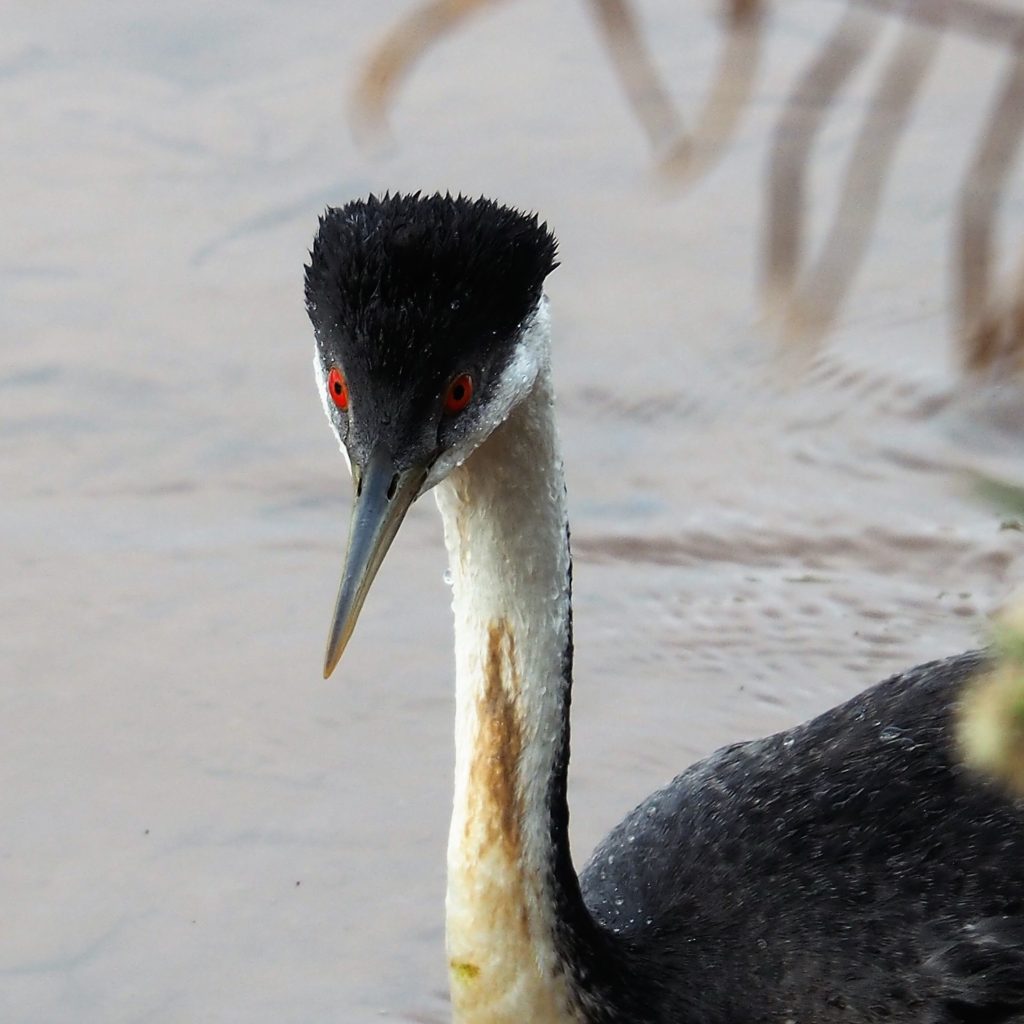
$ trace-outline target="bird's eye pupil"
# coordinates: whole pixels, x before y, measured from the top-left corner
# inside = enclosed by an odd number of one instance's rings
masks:
[[[328,390],[335,405],[342,411],[347,410],[349,400],[348,387],[344,377],[341,372],[337,367],[333,367],[328,374]]]
[[[473,380],[469,374],[463,373],[454,379],[449,385],[444,398],[444,410],[447,414],[452,415],[459,413],[469,404],[473,394]]]

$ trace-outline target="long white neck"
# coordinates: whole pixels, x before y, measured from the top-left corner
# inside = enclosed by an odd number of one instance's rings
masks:
[[[550,375],[545,360],[531,392],[500,427],[437,488],[452,576],[456,648],[456,757],[454,805],[448,848],[447,937],[454,1018],[463,1024],[559,1024],[580,1019],[558,943],[560,909],[569,898],[574,913],[584,913],[568,851],[565,797],[571,657],[570,563],[564,482],[553,415]]]

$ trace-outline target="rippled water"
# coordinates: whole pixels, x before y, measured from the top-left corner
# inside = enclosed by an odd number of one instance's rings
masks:
[[[393,119],[396,146],[377,159],[356,150],[344,122],[344,93],[368,48],[407,5],[182,3],[173,6],[14,4],[0,36],[0,212],[0,557],[0,821],[0,1021],[9,1022],[444,1020],[443,867],[451,765],[451,652],[441,533],[431,501],[416,509],[383,570],[340,672],[324,685],[319,665],[345,537],[349,485],[313,388],[300,273],[319,209],[374,188],[463,189],[541,210],[560,236],[563,265],[550,281],[576,561],[578,663],[571,793],[578,858],[645,793],[715,746],[795,723],[896,669],[978,643],[987,617],[1021,578],[1023,535],[1013,526],[1022,468],[1017,392],[1009,382],[995,398],[961,388],[950,326],[949,255],[954,201],[1002,65],[991,47],[947,38],[898,149],[875,233],[839,323],[815,353],[785,354],[757,299],[768,143],[795,77],[843,10],[839,4],[789,2],[769,18],[755,95],[722,162],[683,195],[654,185],[647,151],[583,7],[526,2],[502,5],[429,53],[406,85]],[[700,102],[722,38],[709,11],[656,1],[642,7],[645,35],[684,112]],[[878,62],[853,79],[814,149],[810,242],[818,243]],[[1001,240],[1019,239],[1024,209],[1020,187],[1007,195]]]

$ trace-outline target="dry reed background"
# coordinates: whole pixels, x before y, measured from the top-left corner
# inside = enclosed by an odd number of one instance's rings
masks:
[[[959,186],[949,258],[956,311],[956,337],[965,373],[996,374],[1022,368],[1024,337],[1024,251],[1018,273],[1005,283],[994,279],[1000,207],[1024,134],[1024,12],[980,0],[848,0],[843,18],[806,67],[799,70],[771,138],[762,257],[762,302],[786,343],[814,349],[833,324],[867,250],[894,155],[927,72],[945,33],[958,33],[985,43],[1007,67],[992,109],[978,112],[979,136],[968,171]],[[634,5],[625,0],[586,0],[591,17],[635,117],[648,139],[658,176],[669,189],[682,192],[710,170],[728,146],[754,90],[762,42],[762,25],[768,5],[755,0],[724,0],[720,5],[721,56],[702,109],[688,120],[674,103],[640,33]],[[470,18],[513,0],[432,0],[417,7],[392,29],[369,59],[354,89],[352,121],[355,134],[365,140],[386,131],[388,112],[417,61],[428,59],[431,49]],[[808,207],[805,191],[815,141],[846,83],[871,56],[887,22],[900,21],[900,37],[878,81],[856,139],[831,222],[819,251],[811,255],[806,248]]]

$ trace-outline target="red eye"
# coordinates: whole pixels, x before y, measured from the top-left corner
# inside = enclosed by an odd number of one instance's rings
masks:
[[[331,369],[328,375],[327,385],[329,393],[334,403],[339,409],[344,410],[348,409],[349,399],[348,387],[344,377],[339,369],[336,367]]]
[[[473,381],[469,374],[463,373],[456,377],[450,384],[444,397],[444,409],[447,414],[454,415],[464,410],[471,400],[473,395]]]

